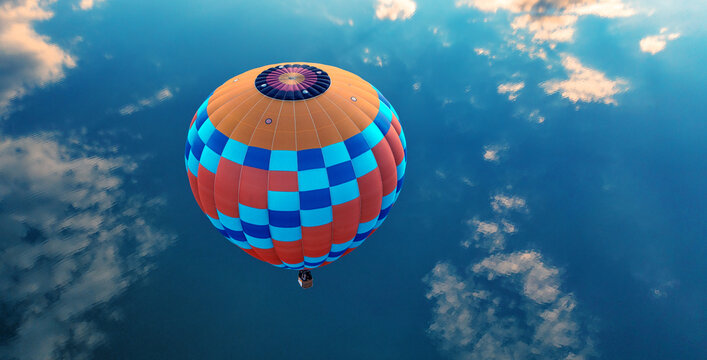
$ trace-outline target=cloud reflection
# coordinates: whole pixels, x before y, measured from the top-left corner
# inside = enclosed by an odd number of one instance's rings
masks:
[[[125,178],[137,165],[127,157],[106,156],[102,153],[83,153],[61,143],[50,133],[32,137],[4,138],[0,143],[0,229],[3,235],[0,246],[0,321],[6,340],[0,350],[0,358],[37,359],[76,357],[87,355],[104,340],[103,335],[88,315],[89,311],[121,294],[130,284],[152,268],[150,258],[166,247],[174,237],[152,225],[144,214],[163,202],[159,199],[149,199],[128,195],[124,189]]]

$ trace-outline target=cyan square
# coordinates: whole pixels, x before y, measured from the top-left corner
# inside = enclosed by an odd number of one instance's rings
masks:
[[[297,151],[279,150],[272,150],[270,158],[269,170],[278,171],[298,171]]]
[[[348,182],[335,186],[330,187],[330,192],[332,201],[332,205],[337,205],[342,204],[355,199],[359,197],[359,188],[357,180],[353,180]]]
[[[302,239],[301,228],[300,226],[295,227],[285,228],[273,226],[270,226],[270,232],[272,239],[279,241],[287,242],[296,241]]]
[[[248,146],[233,139],[229,139],[222,153],[222,157],[224,157],[229,160],[242,166],[247,152]]]
[[[216,130],[214,126],[211,122],[212,121],[206,120],[198,130],[198,134],[200,139],[205,143],[208,142],[209,139],[215,130]]]
[[[281,211],[298,211],[300,208],[299,192],[290,192],[272,191],[268,191],[268,207],[270,210]]]
[[[322,150],[325,166],[328,167],[350,160],[348,151],[344,142],[339,142],[323,147]]]
[[[239,209],[239,213],[241,221],[245,231],[245,223],[249,223],[255,225],[268,225],[269,222],[268,217],[268,209],[260,209],[247,206],[242,204],[238,204]]]
[[[319,226],[331,223],[333,218],[331,206],[325,208],[310,210],[300,210],[302,226],[312,227]]]
[[[298,187],[300,191],[304,191],[320,189],[327,188],[329,187],[327,170],[324,168],[320,168],[318,169],[314,169],[298,171]]]
[[[377,168],[377,163],[372,151],[369,150],[357,157],[352,160],[353,167],[357,178],[359,178],[367,174],[371,171]]]
[[[220,156],[213,151],[208,147],[204,147],[200,160],[201,165],[205,168],[211,172],[215,174],[217,170],[220,159]]]
[[[196,158],[193,153],[190,152],[189,159],[188,157],[187,163],[189,171],[195,176],[198,176],[198,172],[199,162]]]
[[[241,224],[240,219],[227,216],[219,211],[217,211],[218,217],[219,215],[219,220],[223,226],[227,229],[234,231],[241,231],[243,230]]]
[[[384,136],[376,123],[370,123],[361,133],[364,137],[367,143],[369,148],[375,147],[384,137]]]

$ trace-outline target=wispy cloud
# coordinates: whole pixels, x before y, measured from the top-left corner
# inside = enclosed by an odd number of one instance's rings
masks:
[[[614,97],[617,94],[628,90],[628,85],[627,81],[620,78],[612,79],[607,78],[605,74],[597,70],[586,67],[576,58],[570,55],[563,55],[562,65],[569,74],[569,79],[565,80],[550,80],[540,84],[547,94],[560,93],[562,97],[569,99],[572,103],[583,102],[601,102],[599,103],[618,105]]]
[[[483,147],[483,152],[482,156],[485,161],[494,162],[499,162],[503,153],[508,149],[508,145],[487,145]]]
[[[591,333],[582,323],[573,294],[563,291],[558,269],[545,263],[539,253],[532,251],[524,251],[508,254],[492,255],[469,267],[466,275],[459,275],[451,263],[439,262],[422,280],[429,287],[425,297],[434,302],[433,318],[428,330],[429,334],[438,340],[443,350],[460,359],[516,359],[529,358],[584,359],[595,354]]]
[[[373,54],[369,48],[364,48],[362,57],[362,61],[366,64],[370,64],[374,65],[378,67],[384,67],[387,63],[387,56],[383,54]]]
[[[405,20],[411,18],[415,13],[417,5],[414,0],[377,0],[375,7],[375,14],[377,18],[383,20],[385,19],[393,21],[398,20]]]
[[[46,86],[59,81],[65,77],[65,70],[76,66],[76,58],[57,45],[52,43],[48,37],[38,34],[33,27],[36,22],[49,20],[55,15],[49,8],[56,1],[19,0],[15,1],[0,1],[0,63],[3,69],[0,73],[0,115],[6,114],[13,100],[21,98],[34,88]]]
[[[640,40],[639,45],[642,52],[650,53],[651,55],[655,55],[655,54],[664,50],[666,46],[668,41],[674,40],[680,37],[681,33],[668,33],[668,28],[663,28],[660,30],[660,34],[656,35],[648,36]]]
[[[143,98],[134,103],[123,105],[118,111],[121,115],[126,116],[145,109],[148,108],[153,107],[159,103],[172,98],[174,96],[173,92],[178,90],[173,88],[168,87],[164,87],[156,92],[155,94],[149,97]]]
[[[498,85],[497,90],[499,94],[508,94],[508,99],[512,101],[516,100],[520,91],[525,87],[525,83],[522,81],[520,82],[515,82],[503,83]]]
[[[58,136],[41,134],[31,137],[3,137],[0,143],[0,201],[0,231],[4,240],[0,243],[0,307],[12,310],[12,317],[0,318],[0,326],[14,335],[6,340],[0,350],[0,358],[39,359],[89,356],[92,350],[104,341],[104,334],[84,314],[122,294],[130,284],[150,270],[153,265],[151,258],[172,242],[173,236],[154,226],[144,215],[163,202],[159,199],[146,199],[137,195],[128,195],[124,188],[125,177],[137,167],[130,158],[110,156],[102,153],[85,153],[57,140]]]
[[[524,212],[527,211],[527,207],[525,199],[519,196],[515,195],[510,196],[503,194],[497,194],[492,197],[491,202],[491,206],[494,211],[498,213],[505,212],[511,210],[520,211]]]
[[[475,218],[465,221],[472,233],[471,237],[461,241],[461,246],[465,248],[473,247],[486,250],[489,252],[494,252],[502,250],[506,247],[506,236],[517,232],[515,225],[504,219],[496,220],[488,220],[482,221]]]

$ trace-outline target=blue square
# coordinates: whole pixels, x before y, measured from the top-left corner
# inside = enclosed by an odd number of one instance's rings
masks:
[[[360,133],[355,135],[344,141],[346,147],[349,153],[350,158],[352,159],[365,152],[370,149],[363,135]]]
[[[194,138],[194,143],[192,144],[192,148],[191,150],[194,155],[198,161],[201,157],[201,155],[205,145],[198,136]]]
[[[243,231],[246,235],[257,238],[270,238],[270,234],[268,225],[258,225],[252,224],[242,221]]]
[[[297,151],[297,156],[298,170],[306,170],[323,168],[325,167],[324,160],[321,149],[317,148],[318,149],[310,149]]]
[[[356,177],[352,163],[349,161],[344,162],[327,168],[328,177],[330,186],[335,186],[347,182],[356,178]]]
[[[197,117],[194,124],[197,130],[201,127],[201,126],[208,118],[207,107],[209,98],[207,98],[202,104],[199,108],[197,112]]]
[[[226,135],[217,130],[215,130],[212,134],[207,143],[207,146],[220,156],[225,146],[229,139]]]
[[[329,187],[327,171],[324,167],[319,169],[314,169],[308,170],[298,171],[298,187],[300,191],[304,191],[320,189],[324,189]]]
[[[381,101],[379,107],[379,111],[377,115],[374,119],[374,122],[380,130],[382,134],[386,135],[391,125],[392,117],[393,115],[390,109]]]
[[[335,165],[350,160],[349,156],[348,151],[344,142],[339,142],[323,147],[322,150],[323,155],[325,164],[327,167]]]
[[[185,150],[185,159],[188,159],[191,148],[191,144],[187,141],[186,143]]]
[[[300,191],[300,208],[303,210],[310,210],[323,208],[331,206],[331,199],[329,189],[318,189],[320,190],[304,191]]]
[[[276,227],[287,228],[296,227],[300,227],[300,218],[299,211],[281,211],[269,210],[269,225]]]
[[[249,146],[246,153],[245,159],[243,165],[261,169],[268,170],[269,168],[270,155],[271,151],[257,147]]]

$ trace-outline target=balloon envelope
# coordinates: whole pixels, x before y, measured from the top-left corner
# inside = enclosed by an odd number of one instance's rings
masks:
[[[281,63],[253,69],[228,80],[214,91],[198,109],[189,128],[185,153],[185,163],[192,192],[201,209],[222,235],[253,257],[278,267],[290,269],[311,269],[333,262],[359,246],[382,224],[400,193],[406,165],[406,142],[396,111],[377,89],[356,75],[332,66],[308,63]]]

